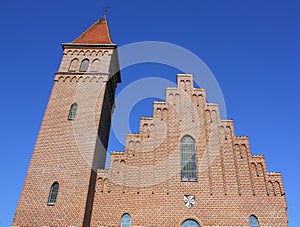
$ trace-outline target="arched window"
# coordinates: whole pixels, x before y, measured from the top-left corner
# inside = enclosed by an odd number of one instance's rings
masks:
[[[180,147],[181,155],[181,180],[184,181],[196,181],[197,179],[197,174],[196,155],[196,145],[194,140],[189,136],[185,136],[181,141]]]
[[[76,104],[78,103],[73,103],[70,108],[68,119],[70,120],[74,120],[75,118],[76,113],[78,105]]]
[[[121,219],[121,227],[130,227],[131,223],[131,218],[129,214],[124,214]]]
[[[58,191],[59,186],[58,182],[54,182],[51,187],[49,196],[48,201],[48,205],[55,205]]]
[[[72,72],[78,71],[79,65],[79,60],[76,58],[72,60],[70,64],[69,71]]]
[[[188,220],[187,220],[182,223],[182,227],[200,227],[200,225],[194,220],[190,219]]]
[[[94,72],[99,72],[100,70],[100,63],[101,63],[99,59],[95,59],[92,63],[91,67],[91,71]]]
[[[259,227],[259,223],[257,217],[253,215],[251,215],[249,219],[249,226],[252,227]]]
[[[88,70],[89,64],[89,60],[88,59],[84,59],[81,63],[80,70],[82,72],[86,72]]]

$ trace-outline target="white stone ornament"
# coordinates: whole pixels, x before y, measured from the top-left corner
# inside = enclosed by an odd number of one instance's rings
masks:
[[[195,196],[185,195],[184,198],[184,203],[188,208],[192,208],[194,206],[195,202]]]

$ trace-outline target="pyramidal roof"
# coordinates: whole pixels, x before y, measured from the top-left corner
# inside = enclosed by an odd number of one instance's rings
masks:
[[[110,37],[110,34],[107,21],[105,18],[103,18],[97,21],[92,25],[84,32],[77,38],[73,41],[70,43],[79,44],[113,44]]]

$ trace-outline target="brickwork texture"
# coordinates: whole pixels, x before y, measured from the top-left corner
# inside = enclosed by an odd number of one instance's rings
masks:
[[[194,87],[192,74],[177,74],[177,87],[166,87],[166,101],[153,103],[153,117],[140,117],[140,134],[127,134],[125,150],[111,153],[109,169],[105,169],[106,152],[109,136],[112,109],[114,105],[115,90],[120,79],[116,45],[111,43],[106,21],[99,21],[83,34],[82,38],[77,39],[77,43],[64,44],[63,58],[58,71],[55,75],[54,84],[37,140],[12,225],[14,226],[121,226],[121,216],[128,213],[131,218],[131,226],[181,226],[185,220],[194,219],[201,227],[216,226],[249,226],[249,216],[256,215],[260,226],[284,227],[288,226],[286,199],[281,174],[268,172],[263,155],[251,155],[248,138],[244,136],[236,136],[234,132],[234,124],[232,120],[220,119],[219,105],[206,102],[206,94],[205,89]],[[181,179],[181,139],[188,135],[195,141],[197,178],[191,181]],[[55,204],[49,204],[48,199],[51,186],[56,181],[59,185]],[[109,40],[108,44],[79,44],[80,40]],[[184,196],[194,196],[195,204],[188,208],[184,202]],[[70,108],[73,103],[77,104],[75,119],[68,119]],[[98,30],[108,32],[100,39],[92,39],[89,35],[95,36]],[[83,68],[83,61],[88,62]]]

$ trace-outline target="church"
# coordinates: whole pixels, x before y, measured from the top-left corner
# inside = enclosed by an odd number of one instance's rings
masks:
[[[266,162],[263,155],[251,155],[248,137],[235,135],[233,120],[221,119],[218,104],[206,103],[206,88],[194,88],[193,74],[180,74],[176,76],[177,86],[165,88],[165,101],[154,101],[153,106],[153,117],[140,117],[140,132],[136,134],[127,134],[124,151],[111,153],[109,169],[105,169],[105,163],[116,89],[121,80],[117,46],[111,40],[107,19],[103,17],[92,25],[72,42],[62,44],[63,54],[60,66],[54,77],[54,83],[35,146],[13,221],[12,226],[29,227],[33,226],[96,227],[127,227],[131,226],[148,227],[164,226],[169,227],[264,227],[288,227],[287,205],[281,173],[267,171]]]

